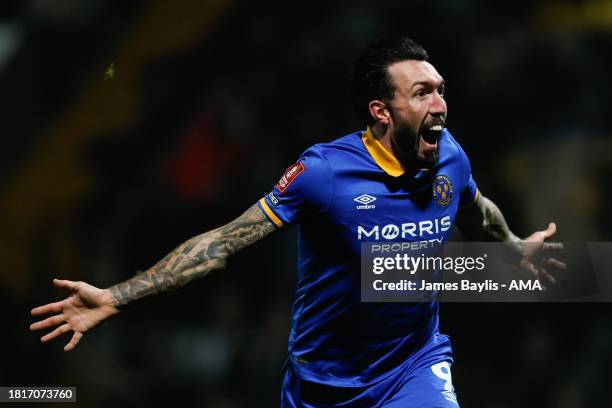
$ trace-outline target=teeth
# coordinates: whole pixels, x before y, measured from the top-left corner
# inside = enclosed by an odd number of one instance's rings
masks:
[[[430,126],[429,130],[434,131],[442,131],[443,129],[442,125],[435,125],[431,127]]]

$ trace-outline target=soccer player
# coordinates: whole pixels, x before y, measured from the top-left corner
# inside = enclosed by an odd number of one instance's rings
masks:
[[[507,242],[525,268],[545,283],[555,278],[533,259],[546,248],[544,241],[556,232],[554,223],[522,240],[512,233],[497,206],[478,192],[467,156],[445,126],[447,107],[444,98],[445,80],[427,60],[429,56],[422,47],[408,38],[394,35],[367,47],[353,64],[351,91],[354,107],[367,129],[307,149],[295,164],[289,167],[272,191],[232,222],[186,241],[146,272],[103,290],[82,282],[54,280],[54,285],[71,290],[71,297],[33,309],[32,315],[55,314],[30,326],[32,330],[56,328],[40,339],[44,342],[71,331],[75,332],[64,349],[69,352],[79,343],[84,333],[120,311],[122,306],[146,297],[173,290],[223,269],[233,254],[281,228],[296,224],[299,235],[298,283],[292,310],[292,323],[281,398],[282,407],[458,407],[451,377],[452,354],[449,338],[439,332],[437,302],[403,303],[360,303],[360,244],[365,241],[401,241],[446,240],[459,208],[467,206],[465,219],[487,239]]]

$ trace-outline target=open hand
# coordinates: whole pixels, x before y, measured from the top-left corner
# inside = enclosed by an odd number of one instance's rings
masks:
[[[537,279],[544,285],[548,283],[553,284],[556,282],[555,275],[555,271],[561,271],[566,269],[566,265],[557,259],[563,250],[563,244],[547,242],[545,241],[556,233],[556,227],[555,223],[550,223],[547,229],[535,232],[521,241],[522,251],[523,258],[520,263],[521,267]]]
[[[91,329],[107,318],[119,312],[112,304],[112,297],[108,290],[100,289],[86,283],[54,279],[53,284],[58,287],[66,288],[72,291],[70,296],[61,301],[44,305],[31,310],[32,316],[40,316],[55,313],[57,314],[32,324],[29,330],[38,330],[56,327],[54,330],[41,337],[41,342],[46,342],[70,331],[74,331],[72,338],[64,348],[65,351],[70,351],[78,344],[84,333]]]

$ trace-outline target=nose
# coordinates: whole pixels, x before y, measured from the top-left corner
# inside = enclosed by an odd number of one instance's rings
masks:
[[[437,92],[433,92],[433,97],[432,102],[430,106],[429,113],[433,116],[442,116],[446,115],[447,110],[447,106],[445,101],[441,95]]]

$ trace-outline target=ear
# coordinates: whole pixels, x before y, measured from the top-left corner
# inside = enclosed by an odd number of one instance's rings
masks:
[[[387,126],[390,122],[390,113],[385,104],[385,103],[379,100],[372,100],[369,104],[369,109],[370,113],[375,120]]]

